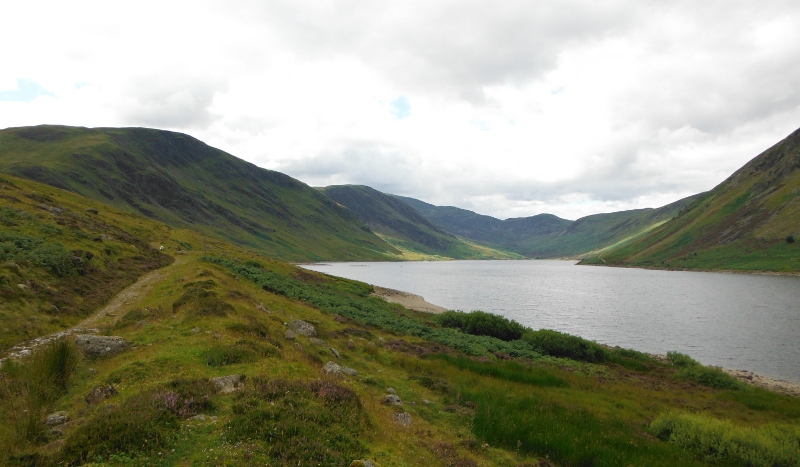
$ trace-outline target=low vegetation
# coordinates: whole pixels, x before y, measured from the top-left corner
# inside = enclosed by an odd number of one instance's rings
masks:
[[[0,381],[0,465],[21,466],[321,465],[348,466],[356,459],[368,459],[378,466],[616,466],[621,465],[688,466],[797,465],[800,400],[741,384],[727,384],[718,369],[705,367],[684,354],[670,353],[668,363],[632,350],[610,348],[561,332],[527,329],[512,321],[483,312],[434,315],[414,312],[371,295],[370,285],[303,270],[211,239],[204,248],[202,234],[166,228],[162,237],[147,237],[162,227],[135,229],[136,219],[119,218],[141,244],[155,251],[160,244],[174,257],[153,289],[129,299],[121,309],[94,322],[100,333],[122,337],[129,345],[114,356],[83,358],[72,336],[31,349],[28,355],[2,362]],[[50,277],[52,287],[58,276],[45,266],[25,264],[25,272]],[[19,300],[0,307],[3,313],[23,315],[31,311]],[[288,331],[296,319],[314,327],[313,336]],[[68,251],[80,248],[67,236],[60,240]],[[29,230],[14,235],[45,235]]]

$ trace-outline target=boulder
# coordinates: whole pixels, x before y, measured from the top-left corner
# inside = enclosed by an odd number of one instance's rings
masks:
[[[111,385],[98,385],[93,388],[85,397],[86,402],[91,405],[97,404],[117,394],[117,390]]]
[[[329,349],[335,356],[338,360],[340,358],[340,354],[335,348],[331,347],[329,347]]]
[[[215,388],[222,394],[226,394],[238,391],[244,389],[244,383],[246,376],[239,374],[231,375],[213,378],[209,380]]]
[[[309,342],[315,345],[320,346],[324,346],[326,345],[325,341],[322,340],[317,338],[311,337],[309,338]]]
[[[398,406],[402,406],[403,404],[400,398],[400,397],[395,394],[388,394],[384,399],[384,403],[388,405]]]
[[[87,356],[95,358],[107,357],[115,355],[124,351],[128,348],[128,344],[122,337],[114,336],[101,336],[82,334],[76,336],[76,344]]]
[[[390,394],[397,395],[397,393],[395,389],[391,387],[387,388],[387,393]]]
[[[285,334],[285,339],[289,340],[293,340],[296,339],[296,335],[293,331],[289,330],[287,330]]]
[[[311,324],[302,320],[293,320],[289,325],[289,329],[293,331],[294,333],[308,337],[316,337],[316,332],[315,327]]]
[[[327,374],[331,374],[335,375],[343,373],[342,372],[342,367],[339,365],[331,361],[328,361],[323,367],[323,371]]]
[[[347,367],[342,367],[341,372],[349,376],[356,376],[359,374],[358,373],[355,369]]]
[[[406,428],[410,426],[412,422],[412,415],[407,412],[400,413],[394,413],[393,416],[394,422],[399,425]]]
[[[48,415],[45,419],[45,423],[48,427],[52,428],[57,426],[62,425],[68,421],[68,413],[63,411],[59,411]]]

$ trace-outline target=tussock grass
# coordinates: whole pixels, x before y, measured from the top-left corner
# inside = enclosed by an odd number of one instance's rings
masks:
[[[694,414],[677,411],[670,411],[661,415],[650,424],[649,431],[657,437],[686,449],[704,461],[716,463],[725,462],[733,462],[756,467],[787,467],[800,465],[800,425],[773,424],[757,427],[738,426],[730,421],[718,419],[702,414]]]
[[[548,355],[565,358],[590,362],[601,362],[607,360],[607,352],[603,347],[596,343],[577,336],[552,330],[543,329],[536,331],[529,330],[522,335],[522,339],[530,345]]]

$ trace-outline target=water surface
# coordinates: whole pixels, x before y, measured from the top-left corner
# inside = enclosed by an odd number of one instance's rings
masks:
[[[800,383],[800,277],[698,272],[666,271],[605,267],[577,266],[572,262],[553,260],[531,260],[527,261],[472,261],[361,263],[337,263],[303,266],[321,272],[422,295],[429,302],[451,309],[468,311],[481,310],[506,316],[534,329],[547,328],[575,334],[603,343],[654,353],[663,353],[674,350],[686,353],[703,363],[751,371],[766,376]]]

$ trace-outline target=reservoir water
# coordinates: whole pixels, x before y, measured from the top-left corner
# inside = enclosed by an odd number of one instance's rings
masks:
[[[575,334],[601,343],[629,348],[651,353],[665,353],[672,350],[688,354],[704,364],[751,371],[764,376],[800,383],[800,277],[699,272],[670,271],[584,266],[576,266],[573,262],[553,260],[531,260],[527,261],[458,261],[436,262],[338,263],[303,265],[308,269],[422,295],[428,302],[451,309],[467,311],[481,310],[502,315],[534,329],[547,328]]]

